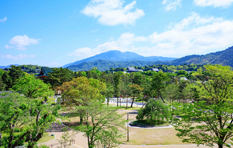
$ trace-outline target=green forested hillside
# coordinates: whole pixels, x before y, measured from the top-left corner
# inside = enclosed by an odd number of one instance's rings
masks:
[[[193,63],[194,64],[202,64],[200,65],[209,64],[218,64],[225,65],[233,67],[233,46],[225,50],[213,53],[211,53],[204,55],[196,55],[186,56],[182,58],[178,59],[175,60],[171,62],[172,65],[189,64]]]

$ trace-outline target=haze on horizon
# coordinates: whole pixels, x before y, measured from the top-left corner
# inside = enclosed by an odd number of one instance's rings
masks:
[[[150,0],[146,1],[140,0],[98,0],[78,1],[74,0],[66,1],[47,1],[43,0],[39,1],[23,0],[24,1],[12,0],[13,1],[2,0],[0,3],[0,65],[21,64],[30,64],[54,67],[62,66],[66,64],[112,50],[127,51],[134,52],[143,56],[147,56],[180,57],[193,54],[204,54],[223,50],[233,45],[233,0],[192,0],[188,1],[182,0]]]

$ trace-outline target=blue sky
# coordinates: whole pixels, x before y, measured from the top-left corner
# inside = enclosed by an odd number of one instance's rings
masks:
[[[146,56],[180,57],[192,54],[203,54],[223,50],[233,45],[233,0],[133,0],[71,0],[67,1],[43,0],[0,0],[0,65],[19,64],[31,64],[45,66],[57,67],[101,53],[111,50],[130,51]]]

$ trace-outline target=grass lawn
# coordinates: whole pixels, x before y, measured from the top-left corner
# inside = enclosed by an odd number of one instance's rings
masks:
[[[50,134],[48,133],[44,133],[43,137],[36,143],[43,143],[54,139],[56,137],[54,136],[50,136]]]
[[[134,128],[130,128],[130,131],[129,142],[126,142],[126,136],[123,140],[122,138],[122,142],[131,145],[163,145],[180,144],[185,144],[187,143],[183,143],[182,140],[177,137],[176,134],[177,133],[174,128],[160,129],[152,129]]]

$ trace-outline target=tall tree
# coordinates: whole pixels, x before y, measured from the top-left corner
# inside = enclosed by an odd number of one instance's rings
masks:
[[[110,97],[113,97],[114,92],[114,90],[113,86],[110,84],[108,82],[106,86],[108,87],[106,87],[105,96],[107,99],[107,107],[109,105],[109,101]]]
[[[48,77],[44,79],[44,82],[49,83],[52,87],[54,89],[58,86],[62,85],[65,82],[71,81],[73,77],[73,72],[70,70],[66,68],[52,68],[52,72],[48,74]]]
[[[89,107],[86,107],[86,111],[84,120],[86,121],[86,125],[82,125],[76,128],[79,130],[83,131],[88,141],[88,146],[89,148],[93,148],[99,144],[103,147],[108,146],[115,147],[120,143],[119,139],[123,137],[123,135],[118,128],[125,129],[124,125],[126,123],[125,122],[122,118],[123,115],[119,115],[114,109],[104,107],[100,102],[92,102]]]
[[[167,74],[160,71],[158,73],[153,76],[152,84],[151,85],[151,89],[156,91],[157,93],[158,98],[160,97],[164,103],[165,103],[165,102],[162,96],[161,91],[165,89],[167,85],[167,81],[168,79]]]
[[[5,72],[2,77],[3,83],[7,84],[6,85],[6,90],[8,90],[16,83],[18,79],[24,75],[24,73],[19,66],[10,65],[12,66],[9,68],[9,72]]]
[[[117,98],[117,107],[118,105],[118,99],[120,96],[120,88],[121,74],[122,73],[118,72],[114,74],[114,79],[113,77],[114,83],[114,87],[115,95]]]
[[[64,104],[67,106],[77,108],[73,111],[76,112],[78,112],[80,118],[80,122],[82,125],[85,112],[84,107],[88,106],[90,102],[104,102],[104,96],[101,94],[105,91],[106,87],[105,83],[102,82],[98,80],[90,78],[91,79],[89,79],[85,77],[78,77],[69,82],[66,82],[59,88],[64,91],[62,95],[63,103]]]
[[[196,143],[199,145],[201,144],[209,146],[213,146],[213,144],[217,144],[219,148],[223,148],[223,146],[230,147],[229,143],[232,143],[233,131],[233,94],[233,72],[231,68],[226,66],[217,65],[215,66],[208,65],[204,66],[205,72],[209,73],[208,81],[198,81],[195,86],[199,93],[199,97],[192,103],[180,103],[173,104],[174,108],[173,113],[175,115],[180,115],[183,117],[180,119],[175,119],[174,122],[175,127],[178,132],[177,136],[183,139],[183,142]],[[200,70],[193,75],[202,76],[204,71]]]
[[[129,86],[132,92],[133,97],[132,100],[131,107],[133,107],[133,105],[135,98],[141,96],[142,94],[142,92],[144,88],[140,87],[141,86],[136,84],[133,84],[129,85]]]

